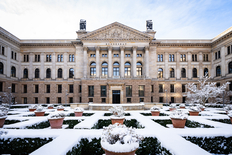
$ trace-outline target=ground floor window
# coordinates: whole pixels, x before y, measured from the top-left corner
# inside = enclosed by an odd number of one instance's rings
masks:
[[[88,86],[88,96],[90,97],[94,97],[94,86]]]
[[[38,104],[38,97],[35,97],[34,99],[34,103],[37,104]]]
[[[163,103],[163,97],[159,97],[159,103]]]
[[[175,103],[174,98],[175,97],[171,97],[171,103]]]
[[[127,98],[127,103],[131,103],[131,98]]]
[[[101,98],[101,102],[104,103],[106,103],[106,98]]]
[[[79,101],[81,104],[82,102],[82,98],[80,96]]]
[[[144,96],[144,87],[146,86],[142,85],[139,85],[138,92],[139,96]]]
[[[140,102],[144,102],[144,98],[140,98],[140,100],[139,98]]]
[[[69,97],[69,103],[73,103],[73,97]]]
[[[153,104],[153,97],[151,97],[151,101]]]
[[[126,86],[126,95],[127,97],[131,97],[132,95],[132,86],[130,85],[128,86]]]
[[[61,104],[61,97],[59,97],[57,99],[59,104],[60,102]]]
[[[23,103],[26,104],[27,104],[27,97],[24,97],[23,99]]]
[[[93,102],[93,98],[89,98],[89,102]]]
[[[49,104],[50,104],[50,98],[48,96],[46,99],[46,103]]]
[[[182,103],[185,103],[186,99],[186,97],[182,97]]]

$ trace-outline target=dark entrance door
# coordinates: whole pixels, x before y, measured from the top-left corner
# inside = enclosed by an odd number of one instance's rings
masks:
[[[112,97],[113,95],[112,99],[112,103],[115,104],[120,104],[120,90],[112,90]]]

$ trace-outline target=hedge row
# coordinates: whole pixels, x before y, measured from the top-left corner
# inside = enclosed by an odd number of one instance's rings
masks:
[[[67,154],[68,155],[101,155],[105,153],[103,149],[101,147],[100,140],[102,139],[98,138],[98,139],[96,138],[89,140],[86,138],[82,139],[81,139],[79,144],[78,144],[70,150]],[[150,137],[146,137],[148,138],[144,138],[144,140],[140,142],[140,146],[136,152],[137,155],[171,155],[171,154],[168,150],[161,146],[161,143],[156,139],[158,138]]]
[[[152,116],[152,114],[150,113],[139,113],[145,116]],[[159,116],[169,116],[169,115],[164,113],[160,113]]]
[[[110,113],[104,113],[104,116],[112,116],[114,114]],[[124,116],[131,116],[131,114],[129,113],[125,113]]]
[[[214,137],[193,137],[187,136],[189,137],[183,137],[187,140],[197,145],[203,149],[209,152],[209,153],[218,154],[231,154],[232,152],[232,137],[228,137],[228,138],[222,136]]]
[[[13,139],[0,139],[0,153],[3,154],[10,154],[25,155],[30,153],[39,148],[45,144],[53,140],[52,138],[43,138],[45,139],[39,138],[23,138],[25,139],[19,138],[15,138]]]

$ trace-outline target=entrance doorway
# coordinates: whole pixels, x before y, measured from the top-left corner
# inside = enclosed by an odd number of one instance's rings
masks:
[[[120,104],[120,90],[112,90],[112,97],[113,95],[112,99],[112,103],[115,104]]]

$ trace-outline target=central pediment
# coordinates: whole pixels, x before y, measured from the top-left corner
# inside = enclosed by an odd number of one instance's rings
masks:
[[[152,40],[153,38],[153,37],[145,33],[134,29],[117,22],[115,22],[111,24],[103,27],[94,31],[93,31],[79,37],[81,38],[78,39],[85,40]]]

